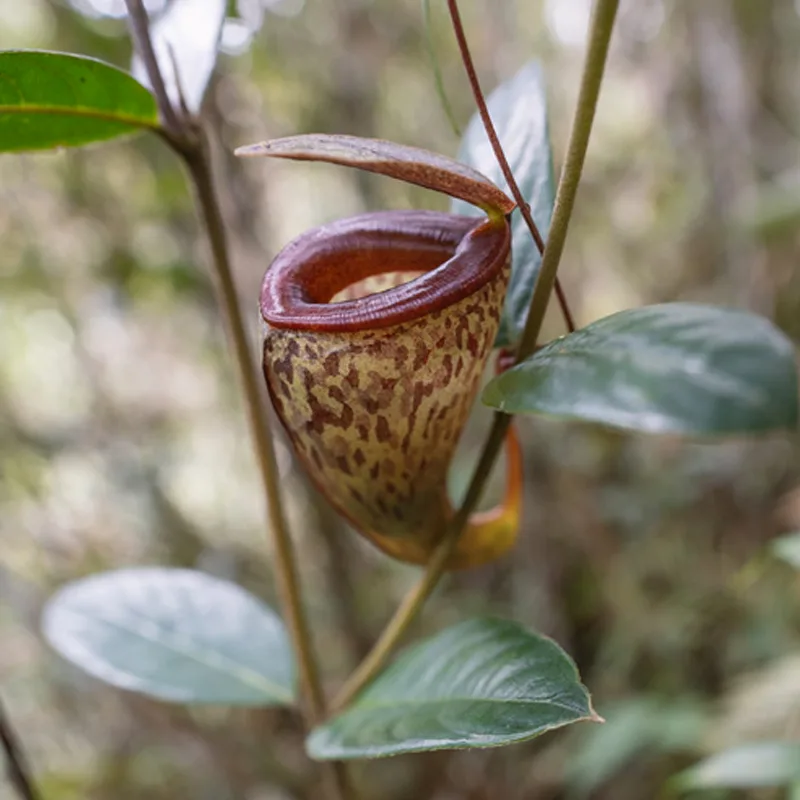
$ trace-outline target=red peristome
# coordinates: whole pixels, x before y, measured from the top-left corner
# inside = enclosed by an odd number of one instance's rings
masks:
[[[261,316],[271,327],[307,331],[349,332],[379,329],[414,320],[447,307],[471,295],[499,274],[508,260],[510,248],[510,229],[506,219],[493,220],[427,211],[389,211],[368,213],[327,224],[301,235],[280,252],[265,275],[260,298]],[[392,272],[425,273],[411,281],[387,290],[353,300],[331,303],[331,299],[348,287],[369,277]]]

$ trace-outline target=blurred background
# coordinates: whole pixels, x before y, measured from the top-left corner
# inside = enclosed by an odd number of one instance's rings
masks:
[[[302,733],[294,716],[282,710],[181,709],[111,689],[77,672],[48,649],[37,630],[41,607],[55,587],[95,571],[139,564],[193,566],[236,581],[274,602],[262,503],[235,379],[208,278],[206,255],[180,165],[160,140],[143,136],[81,151],[0,157],[0,694],[25,742],[46,800],[284,800],[314,798],[315,777],[302,754]],[[742,741],[800,738],[800,579],[769,553],[770,539],[800,526],[800,465],[796,436],[689,443],[528,418],[518,422],[526,449],[526,512],[519,544],[512,554],[488,568],[447,579],[414,632],[422,635],[475,613],[497,612],[554,637],[575,657],[606,726],[579,726],[504,750],[405,757],[358,766],[365,796],[390,800],[642,800],[658,797],[666,778],[703,755]],[[560,275],[580,325],[638,304],[684,299],[745,307],[767,315],[797,341],[800,334],[800,2],[783,0],[623,0],[588,161]],[[238,162],[230,154],[236,145],[292,133],[318,131],[383,137],[455,155],[458,144],[435,92],[419,0],[237,0],[224,29],[222,58],[204,110],[215,136],[218,179],[234,241],[239,288],[257,334],[256,291],[269,259],[293,236],[315,224],[368,209],[447,206],[441,197],[391,181],[321,164]],[[310,490],[281,441],[280,462],[318,644],[332,688],[364,652],[417,574],[358,542]],[[582,60],[590,0],[473,0],[460,4],[476,61],[487,91],[538,56],[547,76],[555,166],[562,161]],[[0,46],[67,50],[129,65],[123,0],[0,0]],[[465,127],[473,108],[443,3],[433,0],[430,32],[456,117]],[[487,417],[477,413],[453,473],[454,491],[466,481]],[[547,336],[563,333],[559,316],[551,313]]]

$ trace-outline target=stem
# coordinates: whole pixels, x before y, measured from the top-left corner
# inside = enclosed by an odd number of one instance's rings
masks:
[[[548,239],[518,352],[518,361],[523,360],[533,353],[557,274],[580,180],[604,72],[609,44],[618,7],[619,0],[596,0],[592,16],[587,50],[576,109],[570,133],[567,151],[558,186]]]
[[[608,48],[619,0],[597,0],[592,17],[590,35],[577,106],[570,135],[566,159],[561,173],[550,231],[525,328],[517,356],[517,363],[533,352],[553,288],[583,165],[602,80]],[[376,676],[421,609],[440,579],[470,515],[481,496],[485,482],[500,450],[512,417],[501,413],[496,413],[465,498],[428,563],[420,580],[403,601],[369,654],[345,684],[333,703],[333,709],[342,709]],[[452,8],[455,0],[448,0]]]
[[[129,25],[136,49],[143,63],[165,127],[171,134],[176,135],[181,131],[181,123],[171,103],[155,53],[150,35],[149,18],[146,10],[141,0],[125,0],[129,18]]]
[[[236,291],[229,259],[226,233],[215,191],[208,161],[204,154],[191,152],[183,153],[196,193],[197,203],[202,216],[213,257],[218,294],[231,338],[246,403],[246,408],[268,506],[269,522],[275,551],[279,592],[292,638],[298,654],[300,676],[311,722],[317,723],[324,717],[324,698],[316,664],[312,654],[309,631],[301,601],[299,584],[291,540],[287,528],[280,496],[278,470],[271,436],[268,427],[241,308]]]
[[[217,291],[234,350],[268,510],[269,525],[275,561],[275,570],[281,609],[289,631],[298,667],[306,717],[310,728],[322,722],[326,714],[326,703],[317,662],[314,654],[309,626],[304,608],[293,546],[286,522],[279,486],[279,474],[271,434],[247,336],[246,327],[233,278],[228,252],[226,231],[214,186],[209,159],[205,151],[189,149],[181,153],[189,171],[213,257]],[[323,767],[330,790],[340,797],[349,796],[342,762],[333,762]]]
[[[40,796],[34,786],[19,740],[8,717],[1,703],[0,706],[0,744],[6,756],[9,783],[23,800],[39,800]]]
[[[304,607],[293,545],[287,526],[279,485],[279,473],[268,419],[247,335],[247,329],[235,285],[229,254],[226,229],[215,189],[207,144],[197,120],[176,113],[167,93],[151,41],[147,15],[141,0],[126,0],[135,44],[145,65],[164,120],[163,137],[185,163],[193,184],[197,203],[211,251],[217,294],[233,348],[268,511],[269,529],[274,553],[276,579],[282,615],[287,625],[299,673],[303,708],[308,728],[321,723],[326,715],[326,702]],[[326,796],[342,800],[353,796],[343,762],[329,762],[321,766]]]
[[[530,207],[519,188],[502,147],[488,108],[473,61],[456,0],[448,0],[448,7],[462,60],[483,125],[499,166],[540,254],[544,254],[545,244],[531,213]],[[564,291],[557,279],[557,296],[569,333],[576,331],[574,320],[568,305]]]

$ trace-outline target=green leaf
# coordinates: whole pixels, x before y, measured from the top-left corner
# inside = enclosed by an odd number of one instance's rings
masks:
[[[784,787],[800,780],[800,742],[759,742],[735,747],[712,756],[675,777],[671,783],[675,789],[683,791],[719,788],[741,789],[761,787]]]
[[[743,311],[676,302],[620,312],[546,345],[526,361],[495,378],[484,390],[483,403],[508,413],[536,413],[595,422],[618,428],[660,433],[712,435],[755,432],[798,426],[798,393],[794,346],[770,321]]]
[[[542,733],[580,720],[599,719],[592,709],[587,690],[581,685],[574,662],[551,640],[528,631],[516,623],[497,619],[480,619],[463,622],[405,652],[339,716],[312,732],[306,745],[311,757],[324,760],[388,756],[402,753],[453,748],[479,748],[500,746],[533,738]]]
[[[793,567],[800,569],[800,531],[780,537],[771,542],[771,548],[774,554]]]
[[[265,605],[238,586],[203,573],[184,569],[136,568],[103,573],[72,583],[58,592],[47,604],[43,618],[43,634],[61,655],[90,674],[110,684],[165,700],[184,703],[210,703],[257,706],[292,703],[293,697],[293,669],[287,637],[280,619]]]
[[[546,92],[541,68],[538,62],[533,61],[524,66],[512,79],[499,86],[488,98],[488,107],[513,174],[524,197],[530,205],[532,215],[542,237],[546,240],[550,224],[555,195],[555,183],[548,128]],[[534,285],[540,268],[541,256],[518,209],[512,218],[512,272],[496,346],[507,346],[516,342],[523,329]],[[477,112],[471,119],[459,151],[459,159],[484,174],[510,195],[508,185],[503,176]],[[450,206],[453,213],[474,214],[476,210],[464,203],[456,201]]]
[[[92,58],[70,54],[39,51],[0,51],[0,152],[37,150],[80,145],[106,140],[144,128],[156,128],[158,124],[156,104],[149,92],[131,76],[115,67]]]
[[[227,6],[226,0],[172,0],[165,11],[151,27],[151,37],[157,61],[165,83],[168,95],[173,104],[178,106],[182,95],[190,112],[196,112],[200,109],[206,89],[216,64],[218,49]],[[135,54],[131,68],[135,77],[149,87],[150,83],[145,67],[139,56]]]

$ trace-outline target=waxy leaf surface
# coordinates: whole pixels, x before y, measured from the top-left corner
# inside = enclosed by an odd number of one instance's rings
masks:
[[[672,782],[675,788],[684,791],[719,788],[742,789],[765,787],[785,787],[800,781],[800,742],[764,741],[735,747],[716,754],[678,775]]]
[[[95,59],[71,54],[39,51],[0,51],[0,152],[37,150],[82,145],[109,139],[145,128],[155,128],[158,123],[156,104],[149,92],[131,76],[115,67]]]
[[[550,224],[555,195],[555,182],[548,129],[546,91],[539,62],[529,62],[511,79],[498,87],[488,98],[488,107],[509,164],[523,196],[530,206],[533,218],[542,237],[546,240]],[[512,217],[512,275],[507,294],[504,313],[496,345],[505,346],[516,342],[524,327],[531,296],[541,263],[541,255],[518,209]],[[478,113],[472,117],[459,150],[459,159],[483,173],[510,195],[507,183],[498,164]],[[456,200],[451,207],[455,213],[474,214],[474,209]]]
[[[282,622],[269,608],[237,585],[191,570],[159,568],[133,568],[99,574],[73,583],[59,591],[49,602],[43,615],[43,631],[50,644],[64,657],[92,675],[115,686],[170,701],[185,703],[210,703],[257,706],[292,703],[294,695],[294,680],[289,644]]]
[[[226,0],[172,0],[165,12],[151,25],[151,37],[156,58],[170,99],[177,106],[180,101],[181,93],[189,111],[194,113],[200,109],[205,92],[216,63],[221,33],[227,6]],[[132,61],[132,72],[144,85],[150,86],[149,77],[141,59],[137,54]]]
[[[551,342],[521,364],[494,379],[484,390],[483,402],[507,413],[536,413],[595,422],[614,427],[657,433],[696,435],[721,435],[796,428],[798,420],[798,394],[794,347],[788,338],[766,319],[743,311],[685,303],[672,303],[624,311],[598,321],[574,333]]]
[[[298,160],[319,161],[348,166],[392,177],[462,199],[487,211],[508,214],[514,207],[514,202],[490,180],[479,172],[459,162],[434,152],[389,141],[344,135],[304,134],[264,142],[237,148],[236,155],[245,157],[264,156]]]
[[[312,732],[306,745],[311,756],[318,759],[338,759],[380,757],[409,752],[454,748],[479,748],[499,746],[530,739],[549,730],[582,720],[595,718],[587,691],[581,684],[573,661],[551,640],[528,631],[515,622],[496,619],[480,619],[463,622],[406,651],[339,716]]]

